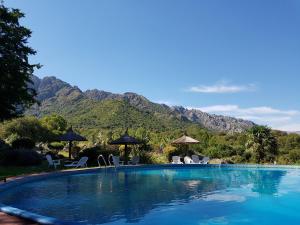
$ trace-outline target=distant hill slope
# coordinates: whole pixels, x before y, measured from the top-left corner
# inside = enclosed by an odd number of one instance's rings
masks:
[[[224,132],[241,132],[253,126],[254,122],[223,116],[213,115],[197,110],[191,110],[181,107],[170,107],[166,105],[154,103],[142,96],[135,93],[116,94],[95,89],[83,92],[80,89],[54,77],[46,77],[42,79],[33,76],[34,86],[38,94],[37,98],[40,102],[40,105],[35,105],[29,109],[26,113],[40,117],[52,113],[59,113],[68,119],[73,124],[85,128],[108,128],[108,129],[124,127],[143,127],[154,130],[161,130],[183,128],[190,125],[197,125],[213,131]]]

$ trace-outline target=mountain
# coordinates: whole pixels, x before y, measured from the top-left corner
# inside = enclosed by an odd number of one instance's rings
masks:
[[[173,107],[175,111],[177,111],[181,115],[186,118],[190,121],[200,124],[204,127],[210,130],[224,132],[241,132],[246,130],[250,128],[255,125],[253,122],[241,119],[225,116],[206,113],[199,110],[193,109],[187,109],[183,107]]]
[[[253,122],[230,117],[210,114],[194,109],[190,110],[180,106],[171,107],[164,104],[153,103],[143,96],[130,92],[122,94],[116,94],[96,89],[88,90],[84,92],[78,88],[52,76],[41,79],[33,76],[33,86],[38,93],[37,99],[41,104],[32,106],[25,114],[34,115],[39,117],[53,113],[57,113],[63,116],[74,125],[84,128],[105,128],[109,129],[129,127],[135,128],[142,127],[154,130],[181,129],[189,126],[194,125],[218,132],[241,132],[253,126]]]
[[[286,133],[291,134],[296,134],[300,135],[300,131],[289,131]]]

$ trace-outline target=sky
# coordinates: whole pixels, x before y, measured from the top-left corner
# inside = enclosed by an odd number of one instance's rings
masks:
[[[179,105],[189,108],[196,108],[209,113],[232,116],[251,120],[259,124],[286,131],[300,131],[300,0],[120,0],[5,0],[4,4],[9,7],[20,8],[27,16],[20,22],[33,31],[29,43],[38,53],[29,60],[40,63],[44,66],[34,73],[40,77],[55,76],[84,90],[95,88],[116,93],[135,92],[142,95],[155,102],[171,105]]]

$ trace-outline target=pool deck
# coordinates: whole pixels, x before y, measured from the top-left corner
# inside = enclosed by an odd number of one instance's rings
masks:
[[[38,225],[38,223],[32,222],[31,221],[22,219],[18,217],[12,216],[9,215],[4,213],[0,212],[0,224],[3,225]]]

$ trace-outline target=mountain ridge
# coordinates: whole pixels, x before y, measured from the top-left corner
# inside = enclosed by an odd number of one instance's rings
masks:
[[[84,125],[84,122],[94,124],[95,127],[99,125],[91,121],[93,117],[98,117],[96,109],[100,110],[108,119],[112,104],[118,105],[119,109],[112,107],[120,113],[119,117],[126,118],[134,115],[142,121],[144,117],[149,116],[150,123],[154,120],[169,129],[173,128],[167,123],[173,124],[177,127],[194,124],[212,131],[221,132],[242,132],[250,128],[255,125],[253,122],[226,116],[209,114],[196,109],[187,109],[181,106],[170,106],[152,102],[143,96],[132,92],[127,92],[122,94],[118,94],[96,89],[83,91],[79,88],[61,80],[53,76],[47,76],[43,78],[32,77],[33,85],[38,94],[37,99],[41,104],[32,106],[25,114],[35,115],[39,117],[45,115],[53,113],[61,114],[68,117],[72,120],[73,115],[84,121],[78,122]],[[113,118],[119,122],[120,118],[111,117],[111,120],[107,119],[106,124],[114,124]],[[134,117],[131,119],[135,126],[140,126],[134,121]],[[76,111],[81,111],[82,115],[77,115]],[[95,113],[92,115],[87,115],[89,111]],[[130,111],[130,115],[126,113],[127,108]],[[104,125],[104,121],[99,121],[100,124]],[[82,107],[86,107],[86,113]],[[87,114],[85,118],[81,116]],[[103,106],[107,107],[107,111],[104,107]]]

